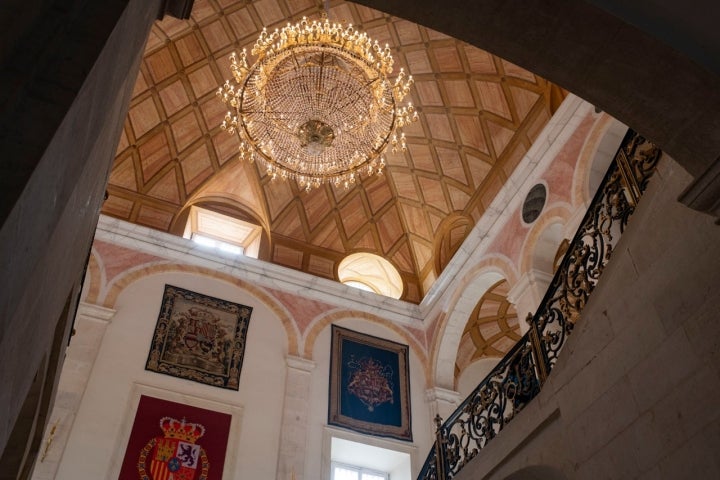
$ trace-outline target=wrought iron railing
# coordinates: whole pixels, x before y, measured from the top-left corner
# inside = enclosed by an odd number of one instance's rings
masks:
[[[562,348],[608,261],[616,244],[647,185],[661,155],[661,150],[630,129],[624,139],[583,220],[554,276],[549,288],[534,316],[528,316],[529,330],[457,409],[445,422],[436,416],[436,440],[419,475],[418,480],[451,480],[509,422],[539,393]]]

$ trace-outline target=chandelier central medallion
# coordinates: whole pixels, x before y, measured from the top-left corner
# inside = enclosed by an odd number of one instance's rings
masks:
[[[381,174],[385,165],[384,153],[389,146],[393,152],[407,149],[402,127],[418,119],[417,114],[411,103],[401,107],[401,102],[409,92],[413,81],[402,69],[392,82],[389,77],[393,69],[393,60],[389,46],[383,47],[349,25],[303,18],[300,22],[269,33],[264,28],[250,53],[257,59],[250,67],[245,49],[239,57],[234,53],[230,56],[233,80],[227,80],[217,93],[230,109],[221,127],[240,138],[240,157],[252,161],[259,160],[271,178],[293,179],[308,191],[327,182],[348,187],[357,181],[361,175]]]

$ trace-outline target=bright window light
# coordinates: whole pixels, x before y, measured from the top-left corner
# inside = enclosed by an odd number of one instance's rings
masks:
[[[362,472],[361,480],[388,480],[388,475],[386,474],[370,473],[366,472]]]
[[[223,242],[218,242],[219,244],[219,250],[224,251],[235,255],[239,255],[243,253],[243,248],[239,246],[235,245],[233,245]]]
[[[243,254],[243,248],[239,246],[231,244],[205,236],[197,234],[192,234],[192,240],[196,243],[205,247],[217,249],[221,251],[230,253],[234,255],[239,255]]]
[[[389,480],[389,475],[387,473],[356,466],[333,463],[332,466],[332,480]]]
[[[362,282],[350,280],[343,282],[346,285],[363,290],[376,293],[375,290],[368,285]]]
[[[262,230],[260,226],[213,211],[195,206],[191,206],[184,234],[184,238],[190,238],[198,244],[234,255],[242,255],[257,258],[259,252]]]
[[[333,480],[358,480],[359,476],[359,472],[355,470],[340,466],[335,465],[333,469]]]
[[[195,234],[192,236],[192,240],[196,243],[204,246],[213,248],[215,247],[217,242],[213,239],[201,235]]]
[[[330,441],[329,468],[332,480],[412,480],[411,471],[411,459],[409,453],[344,439],[332,436]]]
[[[403,280],[396,268],[386,259],[374,254],[363,252],[357,252],[349,255],[342,260],[338,267],[338,279],[344,284],[390,297],[398,299],[402,296],[403,288]]]

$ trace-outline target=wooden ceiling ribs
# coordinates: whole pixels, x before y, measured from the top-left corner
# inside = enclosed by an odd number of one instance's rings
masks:
[[[385,257],[399,269],[407,289],[402,299],[418,303],[439,273],[437,258],[443,219],[454,213],[477,220],[552,114],[564,92],[535,75],[490,54],[427,28],[346,1],[330,1],[330,20],[346,20],[393,49],[396,71],[404,67],[417,81],[410,96],[420,113],[419,121],[405,128],[409,149],[403,154],[388,153],[386,175],[363,180],[347,192],[328,185],[307,194],[293,183],[272,182],[257,164],[244,167],[237,158],[237,140],[220,129],[226,108],[215,96],[215,89],[230,76],[228,54],[252,45],[263,27],[274,28],[320,12],[314,0],[265,0],[261,1],[197,0],[189,20],[168,18],[156,24],[150,34],[108,187],[109,195],[103,213],[168,232],[183,208],[210,195],[216,196],[221,185],[228,197],[241,198],[250,211],[237,214],[263,219],[270,232],[270,261],[332,279],[335,263],[354,251],[369,251]],[[442,255],[450,254],[446,241]]]

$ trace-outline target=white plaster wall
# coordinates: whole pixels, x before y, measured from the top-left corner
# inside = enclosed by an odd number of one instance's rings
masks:
[[[307,446],[307,453],[304,479],[329,479],[329,454],[329,442],[323,440],[328,429],[342,430],[338,427],[327,427],[331,329],[329,324],[317,337],[313,351],[313,359],[316,363],[311,385],[311,396],[313,400],[310,407]],[[416,477],[434,439],[429,409],[425,399],[426,380],[422,366],[418,357],[410,347],[409,361],[411,413],[413,443],[390,439],[381,439],[361,434],[351,435],[354,441],[391,449],[395,448],[411,454],[412,478]],[[343,319],[335,324],[339,326],[405,344],[408,344],[402,337],[384,326],[359,319]]]
[[[228,452],[226,464],[234,468],[225,470],[224,478],[244,478],[273,479],[275,474],[285,382],[286,334],[278,318],[255,297],[233,285],[210,278],[186,273],[173,273],[146,277],[132,284],[119,296],[115,307],[118,312],[107,330],[60,465],[57,478],[63,480],[117,478],[128,435],[128,425],[132,424],[138,385],[149,385],[175,394],[191,396],[196,402],[205,400],[213,404],[225,405],[232,410],[242,409],[242,415],[234,415],[231,435],[239,430],[236,438],[231,440],[237,448]],[[148,371],[144,368],[166,283],[253,307],[248,333],[239,391],[221,389]]]

